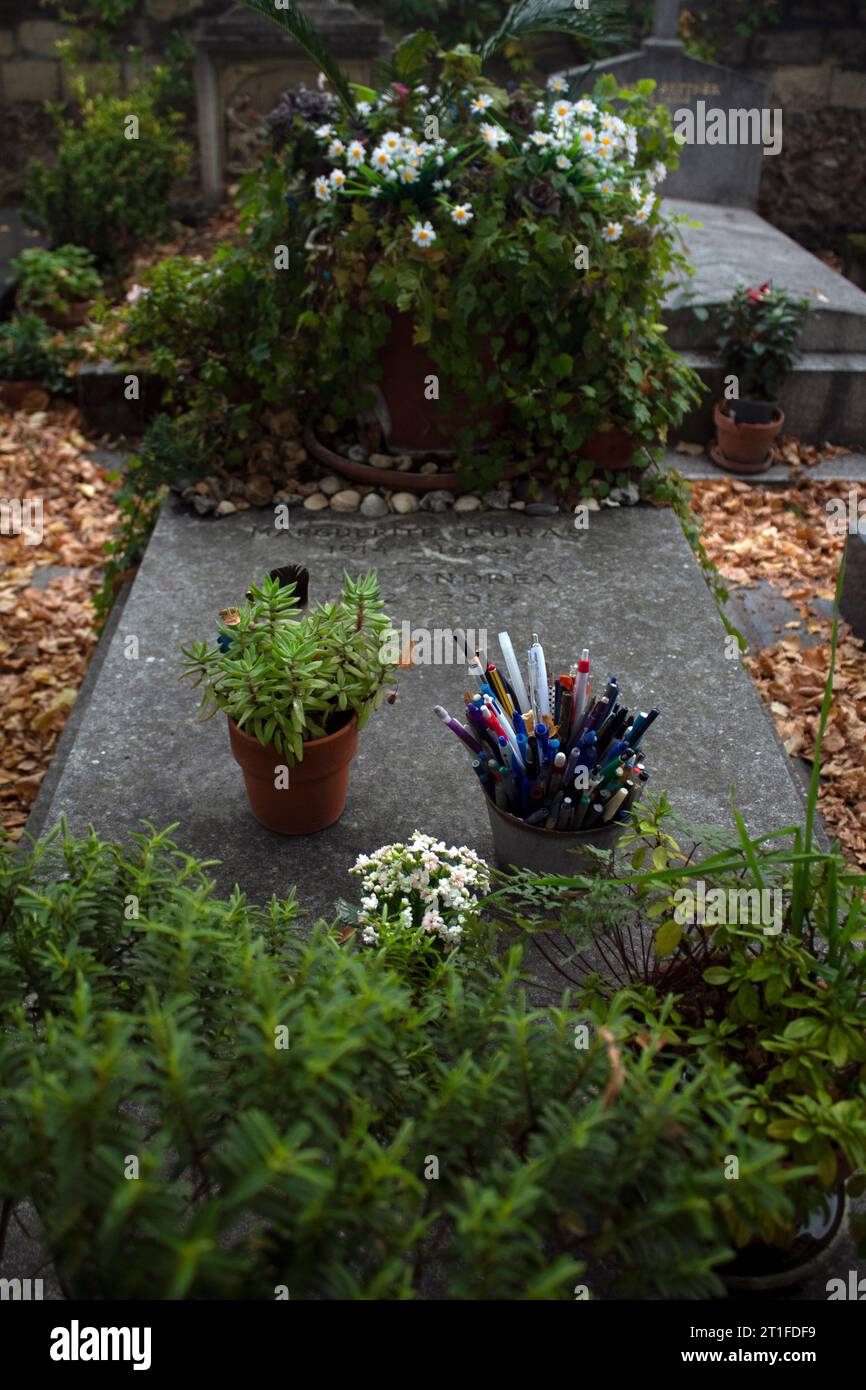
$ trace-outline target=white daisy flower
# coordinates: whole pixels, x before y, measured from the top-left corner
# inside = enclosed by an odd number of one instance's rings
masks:
[[[596,141],[596,133],[591,126],[585,125],[579,130],[579,140],[581,145],[585,148],[590,149],[594,149]]]
[[[370,114],[372,107],[371,103],[366,101],[359,101],[356,106],[357,113],[362,116],[365,117]]]
[[[315,194],[318,199],[324,201],[330,200],[331,192],[331,187],[326,177],[320,177],[315,180]]]
[[[455,224],[459,226],[466,226],[472,220],[474,215],[470,204],[455,205],[451,210],[451,217]]]
[[[376,198],[374,197],[379,197],[381,193],[381,189],[379,185],[373,185],[370,189],[370,196]]]
[[[529,138],[531,143],[540,148],[549,144],[551,136],[547,133],[542,131],[533,131]]]
[[[647,215],[651,212],[656,200],[655,194],[648,193],[642,204],[642,209],[646,211]]]
[[[417,168],[413,165],[406,165],[400,172],[400,178],[403,183],[410,184],[417,182],[418,176]]]
[[[363,163],[365,156],[364,144],[360,141],[356,140],[349,145],[347,153],[347,159],[350,165],[356,167]]]
[[[336,168],[331,171],[330,178],[331,185],[336,189],[340,189],[346,184],[346,174],[342,169]]]
[[[314,134],[318,137],[324,139],[328,139],[332,136],[333,130],[333,124],[324,124],[315,129]]]
[[[442,179],[437,179],[433,181],[432,188],[436,191],[440,191],[444,188],[444,183]]]
[[[487,123],[483,123],[480,127],[480,133],[483,140],[490,148],[496,149],[498,145],[508,140],[507,134],[500,127]]]
[[[345,153],[345,146],[339,138],[335,138],[331,143],[327,152],[329,158],[334,159],[339,157]]]
[[[555,163],[557,168],[564,171],[572,168],[572,161],[563,154],[560,154],[556,159]]]
[[[374,168],[386,170],[390,167],[392,157],[390,152],[386,149],[380,146],[374,150],[370,158],[370,162]]]
[[[644,191],[643,186],[640,181],[635,179],[630,182],[629,187],[629,194],[634,201],[640,203],[644,196]]]
[[[552,114],[555,119],[560,122],[567,122],[572,116],[573,110],[572,103],[566,100],[561,100],[554,103],[552,110]]]
[[[396,152],[401,148],[402,142],[402,137],[398,132],[392,131],[388,131],[383,134],[380,143],[381,147],[392,153]]]
[[[594,115],[597,111],[597,107],[595,103],[588,98],[583,98],[574,104],[574,110],[578,115],[586,117]]]
[[[651,174],[654,183],[660,183],[667,175],[667,169],[665,165],[662,161],[657,161],[652,168]]]
[[[617,222],[611,222],[602,227],[602,234],[605,240],[609,242],[614,242],[621,236],[623,228],[621,224]]]
[[[566,79],[560,76],[553,75],[548,78],[546,85],[548,91],[554,93],[561,93],[568,90],[568,83]]]
[[[412,241],[418,246],[422,248],[428,248],[436,241],[436,234],[430,222],[428,221],[423,223],[419,221],[413,225],[411,233]]]
[[[470,100],[469,107],[472,114],[481,114],[493,104],[493,97],[488,94],[484,93],[476,96]]]

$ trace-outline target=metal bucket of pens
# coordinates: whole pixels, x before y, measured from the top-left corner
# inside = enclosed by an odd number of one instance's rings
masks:
[[[577,874],[590,865],[592,856],[582,852],[589,846],[601,850],[610,850],[626,827],[620,823],[603,824],[600,828],[583,831],[560,831],[532,825],[502,810],[485,794],[485,800],[494,841],[496,863],[502,868],[516,867],[546,874],[566,875]]]
[[[620,703],[617,677],[611,676],[601,696],[591,696],[589,652],[585,648],[568,673],[552,677],[536,635],[527,654],[527,685],[507,633],[498,634],[505,669],[473,660],[468,670],[480,693],[467,696],[465,725],[438,705],[435,711],[472,754],[472,767],[483,789],[499,865],[567,875],[589,866],[588,846],[609,850],[630,821],[630,811],[648,778],[640,743],[659,711],[630,711]]]

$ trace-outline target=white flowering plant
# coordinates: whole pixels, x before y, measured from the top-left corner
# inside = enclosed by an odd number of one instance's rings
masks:
[[[368,385],[381,378],[380,356],[399,313],[411,315],[413,340],[433,364],[439,379],[440,412],[451,426],[460,467],[470,482],[492,481],[514,459],[543,459],[562,478],[584,481],[595,465],[582,459],[588,442],[602,430],[618,426],[640,444],[660,443],[698,397],[697,377],[664,342],[661,311],[668,285],[688,271],[674,218],[662,210],[657,190],[680,156],[667,108],[652,101],[652,81],[624,90],[607,74],[585,92],[554,76],[543,90],[526,83],[509,92],[483,75],[481,55],[462,49],[442,54],[431,36],[413,35],[397,48],[392,68],[397,78],[383,92],[353,84],[353,105],[333,99],[326,118],[309,124],[302,141],[307,168],[284,149],[280,157],[286,181],[281,195],[304,213],[306,286],[294,341],[315,416],[333,433],[373,404]],[[265,173],[272,196],[262,247],[281,239],[272,164]],[[492,428],[491,414],[506,418],[505,428]]]
[[[359,910],[354,915],[354,926],[362,945],[407,948],[411,954],[428,953],[439,959],[459,945],[472,920],[477,902],[490,890],[489,868],[475,852],[464,846],[454,847],[416,830],[407,842],[386,845],[371,854],[361,854],[350,872],[361,877],[362,891]]]

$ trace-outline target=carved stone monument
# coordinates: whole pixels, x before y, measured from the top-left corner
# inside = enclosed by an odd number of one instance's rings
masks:
[[[275,25],[239,5],[221,13],[204,17],[194,33],[196,52],[195,78],[202,192],[207,204],[213,206],[221,200],[227,173],[238,171],[226,166],[230,123],[242,142],[246,133],[252,134],[285,88],[303,81],[312,87],[319,75],[315,64],[290,36]],[[388,52],[388,44],[381,22],[338,0],[303,0],[302,8],[351,80],[370,82],[374,60]]]

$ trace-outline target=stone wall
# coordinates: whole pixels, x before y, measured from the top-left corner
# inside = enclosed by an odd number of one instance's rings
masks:
[[[770,81],[773,105],[784,109],[783,153],[764,161],[759,207],[764,216],[811,249],[843,252],[846,233],[866,231],[866,7],[855,0],[783,0],[778,21],[746,37],[735,32],[737,22],[754,13],[754,6],[739,0],[713,0],[708,19],[718,61]],[[53,45],[67,30],[29,0],[0,0],[0,120],[4,134],[4,157],[0,165],[0,205],[20,202],[24,166],[31,155],[51,151],[51,126],[42,109],[44,101],[64,96],[64,75]],[[142,0],[125,40],[139,44],[147,55],[157,56],[172,29],[190,31],[204,17],[227,10],[227,0]],[[224,101],[256,90],[259,98],[281,84],[271,68],[260,86],[248,66],[238,65],[236,82],[231,71],[220,74],[220,86]],[[356,77],[366,76],[370,64],[341,54],[344,65]],[[237,137],[232,132],[240,118],[231,113],[228,168],[235,163]],[[308,76],[303,57],[292,62],[289,80]],[[551,67],[547,44],[543,67]]]
[[[765,159],[758,210],[772,222],[811,250],[832,250],[843,256],[846,234],[866,230],[866,5],[855,0],[783,0],[777,20],[748,36],[735,33],[735,24],[754,9],[738,0],[714,0],[708,19],[712,35],[718,36],[716,60],[769,81],[773,106],[783,109],[783,144],[780,156]]]

